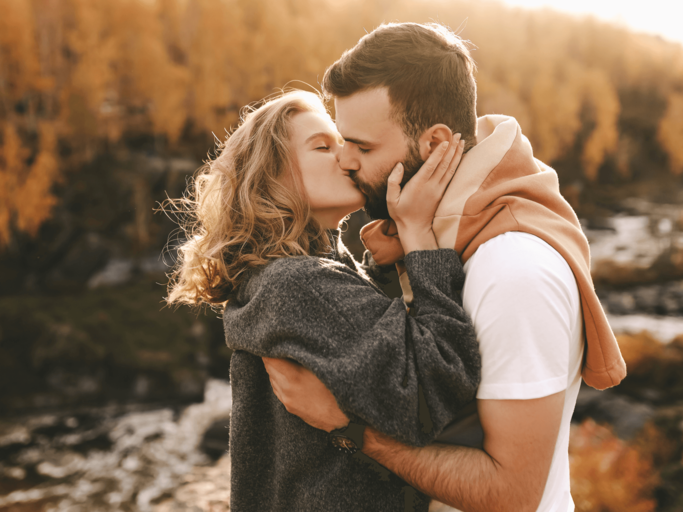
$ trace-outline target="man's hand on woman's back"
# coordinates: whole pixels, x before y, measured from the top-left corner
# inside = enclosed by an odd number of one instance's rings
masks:
[[[329,432],[346,426],[349,420],[339,408],[334,396],[314,374],[304,367],[290,360],[274,358],[262,357],[264,365],[269,377],[274,393],[290,414],[294,414],[313,427]]]

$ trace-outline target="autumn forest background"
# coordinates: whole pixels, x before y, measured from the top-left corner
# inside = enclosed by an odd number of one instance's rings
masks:
[[[588,18],[576,18],[547,10],[525,11],[491,1],[347,0],[0,0],[0,510],[96,510],[150,510],[180,499],[173,489],[196,468],[220,468],[225,444],[220,414],[205,418],[195,442],[165,485],[159,477],[162,457],[140,452],[134,467],[126,450],[112,464],[129,477],[92,476],[92,491],[70,492],[93,474],[92,453],[114,453],[118,448],[110,426],[121,419],[173,411],[162,421],[180,426],[188,405],[206,401],[208,384],[228,380],[229,356],[216,313],[163,308],[164,285],[179,234],[172,219],[154,210],[167,197],[179,197],[189,178],[239,120],[241,108],[286,87],[316,88],[327,66],[378,24],[391,21],[441,22],[471,42],[478,69],[478,114],[503,113],[517,118],[539,158],[558,170],[562,191],[595,241],[594,264],[606,239],[620,238],[613,251],[594,266],[594,279],[608,311],[622,317],[649,316],[675,323],[683,308],[683,46]],[[618,335],[631,373],[619,390],[599,398],[587,391],[578,405],[571,449],[574,497],[579,511],[683,511],[683,330],[666,339],[647,329]],[[361,211],[350,218],[344,239],[357,254],[362,250],[356,234],[365,219]],[[67,434],[82,436],[70,446],[61,438]],[[646,249],[624,260],[639,244]],[[165,440],[168,429],[151,437]]]

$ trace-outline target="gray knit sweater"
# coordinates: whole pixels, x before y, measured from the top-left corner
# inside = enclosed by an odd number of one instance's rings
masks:
[[[233,398],[230,439],[232,465],[231,508],[234,512],[363,511],[381,512],[426,511],[430,500],[360,452],[350,456],[328,445],[327,433],[313,428],[285,410],[274,394],[260,356],[291,358],[313,371],[332,392],[342,410],[353,420],[369,425],[405,443],[419,446],[431,442],[456,416],[460,409],[474,398],[480,375],[480,357],[473,327],[457,298],[465,276],[455,250],[414,251],[404,258],[414,294],[413,307],[409,315],[401,298],[389,299],[365,274],[341,243],[337,232],[333,238],[335,246],[330,258],[294,257],[277,259],[260,270],[250,272],[223,314],[227,345],[234,350],[231,363]]]

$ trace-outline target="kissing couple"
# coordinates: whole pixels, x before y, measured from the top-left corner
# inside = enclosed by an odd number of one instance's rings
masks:
[[[618,384],[627,373],[620,351],[592,286],[588,244],[574,211],[560,195],[557,173],[536,158],[516,119],[501,115],[476,116],[475,65],[463,40],[439,24],[384,24],[364,37],[324,72],[323,95],[334,100],[334,122],[318,95],[301,91],[287,92],[248,111],[212,161],[198,172],[185,197],[175,203],[188,217],[186,236],[169,288],[168,303],[217,306],[222,310],[227,345],[233,350],[230,373],[233,396],[230,437],[232,511],[295,511],[428,511],[432,499],[462,511],[573,512],[568,459],[569,427],[581,381],[601,390]],[[339,225],[349,214],[363,207],[374,220],[360,231],[367,253],[358,263],[341,242]],[[391,299],[376,285],[380,267],[396,264],[404,297]]]

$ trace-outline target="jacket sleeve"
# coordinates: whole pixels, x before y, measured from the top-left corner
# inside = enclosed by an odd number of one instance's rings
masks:
[[[474,398],[480,377],[481,361],[472,323],[460,304],[459,295],[464,279],[464,273],[456,252],[449,248],[430,251],[416,251],[406,255],[405,262],[414,292],[413,306],[409,315],[401,298],[390,299],[350,269],[330,261],[308,258],[283,263],[261,279],[261,284],[243,307],[228,306],[224,315],[227,343],[234,349],[242,349],[261,356],[292,358],[308,368],[331,390],[342,410],[355,420],[363,422],[403,442],[419,446],[431,442],[456,416],[460,409]]]

